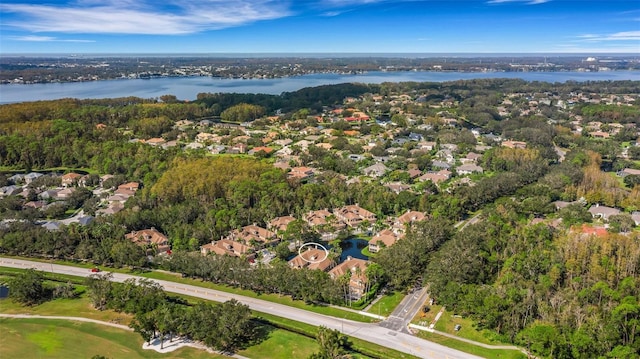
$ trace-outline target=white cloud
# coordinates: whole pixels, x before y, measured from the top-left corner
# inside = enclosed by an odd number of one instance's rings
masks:
[[[181,1],[123,0],[81,0],[65,5],[0,4],[0,13],[11,13],[17,15],[3,21],[5,25],[34,32],[93,33],[150,34],[188,34],[210,29],[220,29],[263,20],[274,19],[290,15],[289,11],[281,2],[270,0],[185,0]]]
[[[94,40],[74,39],[60,39],[55,37],[47,36],[42,36],[29,35],[25,36],[12,36],[8,38],[15,41],[38,42],[82,42],[84,43],[95,42]]]
[[[578,38],[582,41],[594,42],[609,41],[640,41],[640,31],[624,31],[611,34],[599,35],[593,34],[589,34],[579,35]],[[640,50],[640,48],[636,46],[636,51]]]

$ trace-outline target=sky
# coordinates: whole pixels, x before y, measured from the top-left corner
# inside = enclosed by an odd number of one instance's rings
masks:
[[[72,54],[125,53],[200,53],[204,54],[319,53],[628,53],[640,54],[640,0],[632,0],[321,0],[292,0],[286,1],[258,0],[1,0],[0,5],[0,54],[59,53]]]

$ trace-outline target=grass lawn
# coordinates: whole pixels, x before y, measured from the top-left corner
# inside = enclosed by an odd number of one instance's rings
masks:
[[[389,316],[402,300],[406,296],[400,292],[393,292],[382,295],[382,298],[372,305],[368,310],[369,313],[385,316]]]
[[[9,314],[25,314],[57,316],[70,316],[81,317],[110,322],[115,322],[119,324],[128,325],[133,316],[125,313],[119,313],[111,310],[99,311],[94,309],[91,305],[88,297],[82,297],[77,299],[58,299],[46,302],[39,305],[28,307],[15,302],[10,299],[0,301],[0,313]]]
[[[224,358],[224,356],[212,354],[193,348],[183,348],[170,353],[162,354],[149,350],[142,350],[143,341],[138,334],[120,329],[95,324],[61,320],[35,319],[18,319],[0,318],[0,330],[3,334],[0,338],[0,358],[90,358],[95,355],[102,355],[112,359],[161,358],[165,359],[182,358]]]
[[[303,359],[307,358],[313,353],[318,351],[319,347],[315,340],[289,331],[265,325],[264,328],[269,331],[267,339],[256,345],[250,347],[244,350],[239,351],[238,354],[251,358],[291,359]]]
[[[457,340],[432,333],[421,331],[417,334],[420,337],[439,344],[485,358],[490,359],[526,359],[527,357],[524,353],[513,350],[504,350],[488,349],[480,347]]]
[[[495,345],[511,345],[513,344],[503,342],[498,339],[496,334],[488,330],[478,330],[471,319],[454,316],[451,312],[445,311],[440,317],[434,329],[439,331],[444,332],[464,338],[486,344]],[[423,316],[423,318],[419,312],[413,322],[427,327],[433,320],[442,307],[439,305],[432,305],[430,311]],[[457,324],[461,325],[461,329],[455,332],[454,328]]]

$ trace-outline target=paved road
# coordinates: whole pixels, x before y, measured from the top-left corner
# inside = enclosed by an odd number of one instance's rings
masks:
[[[424,287],[419,290],[407,295],[396,308],[387,319],[380,323],[379,326],[409,334],[408,325],[422,307],[428,296],[428,292],[426,287]]]
[[[377,324],[363,323],[324,315],[275,303],[205,288],[161,280],[154,280],[168,292],[177,293],[220,302],[235,299],[257,311],[266,313],[317,326],[322,326],[341,331],[348,335],[421,358],[438,359],[456,359],[479,358],[479,357],[465,353],[400,332],[379,326]],[[43,271],[76,276],[86,277],[92,274],[88,269],[75,267],[7,258],[0,258],[0,266],[18,268],[32,268]],[[118,273],[113,273],[113,281],[122,282],[131,278],[137,279],[142,277]]]

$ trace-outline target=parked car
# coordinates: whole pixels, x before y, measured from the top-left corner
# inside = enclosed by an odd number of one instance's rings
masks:
[[[92,267],[94,268],[91,268],[91,272],[96,273],[102,271],[98,268],[96,267]]]

